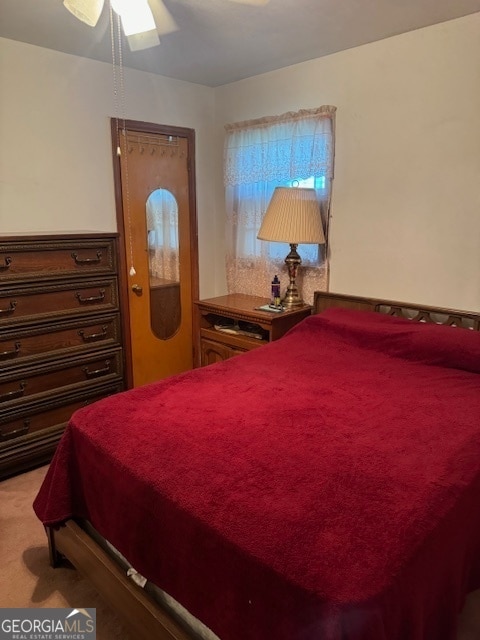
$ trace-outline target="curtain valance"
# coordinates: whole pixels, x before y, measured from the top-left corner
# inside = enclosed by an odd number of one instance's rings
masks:
[[[272,181],[285,182],[293,178],[301,180],[314,175],[323,175],[328,179],[333,178],[333,163],[334,143],[333,138],[335,106],[323,106],[316,109],[289,112],[281,115],[226,125],[227,137],[225,148],[224,169],[224,181],[226,186],[251,184],[262,181]]]

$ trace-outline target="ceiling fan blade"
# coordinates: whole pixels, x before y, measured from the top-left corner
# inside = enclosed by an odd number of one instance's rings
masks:
[[[177,31],[179,28],[171,14],[166,7],[162,0],[149,0],[149,3],[159,35],[162,36]]]
[[[246,5],[257,6],[263,6],[267,4],[271,0],[230,0],[228,1],[235,2]]]
[[[75,17],[90,26],[94,27],[97,23],[103,9],[104,0],[64,0],[63,4]]]

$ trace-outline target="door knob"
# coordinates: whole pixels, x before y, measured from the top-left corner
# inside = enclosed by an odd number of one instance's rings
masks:
[[[143,287],[137,284],[135,284],[132,286],[132,290],[136,295],[141,296],[143,292]]]

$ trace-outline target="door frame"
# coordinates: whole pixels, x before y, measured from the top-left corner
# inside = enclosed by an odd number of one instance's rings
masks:
[[[189,209],[190,236],[191,240],[190,253],[190,260],[192,307],[192,328],[194,333],[198,324],[198,314],[195,302],[199,297],[198,231],[197,222],[195,156],[195,130],[189,128],[130,120],[111,118],[111,133],[115,199],[118,240],[118,249],[119,263],[118,268],[120,312],[121,316],[122,330],[124,337],[125,371],[127,388],[133,388],[133,377],[132,354],[130,336],[130,314],[128,294],[129,283],[127,274],[128,264],[126,246],[128,231],[125,227],[122,192],[121,160],[117,153],[117,148],[123,146],[116,136],[121,135],[126,130],[149,134],[170,135],[187,139],[188,147],[187,167],[188,171]],[[192,334],[192,362],[195,367],[198,360],[198,348],[196,336]]]

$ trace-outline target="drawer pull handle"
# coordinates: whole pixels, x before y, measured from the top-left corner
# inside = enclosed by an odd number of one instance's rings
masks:
[[[75,252],[72,253],[71,256],[74,260],[77,265],[97,264],[101,262],[102,255],[102,251],[97,251],[96,256],[96,258],[79,258],[77,253]]]
[[[79,330],[78,333],[81,337],[84,342],[90,342],[100,340],[106,338],[107,334],[107,325],[103,326],[101,332],[87,335],[86,336],[84,330]]]
[[[2,360],[15,357],[19,354],[21,345],[19,341],[14,344],[14,349],[8,351],[0,352],[0,360]]]
[[[106,366],[104,368],[91,371],[87,367],[83,367],[82,370],[85,374],[86,378],[88,379],[101,376],[106,375],[110,373],[110,361],[106,360],[105,363]]]
[[[28,433],[30,425],[30,420],[24,420],[23,426],[21,428],[10,431],[5,432],[0,429],[0,441],[3,441],[15,438]]]
[[[83,304],[88,304],[92,303],[101,302],[104,300],[105,296],[105,289],[101,289],[98,296],[95,296],[83,298],[80,292],[75,292],[75,296],[80,303]]]
[[[0,309],[0,315],[3,314],[8,315],[6,314],[11,314],[15,311],[17,304],[18,303],[14,300],[12,301],[10,301],[10,305],[8,308],[4,309]]]
[[[26,386],[26,382],[22,381],[21,383],[20,381],[20,389],[9,392],[0,395],[0,402],[3,402],[21,397],[24,395],[25,390]]]
[[[4,260],[4,264],[0,265],[0,269],[3,270],[5,270],[9,268],[12,262],[12,258],[10,257],[5,257]]]

